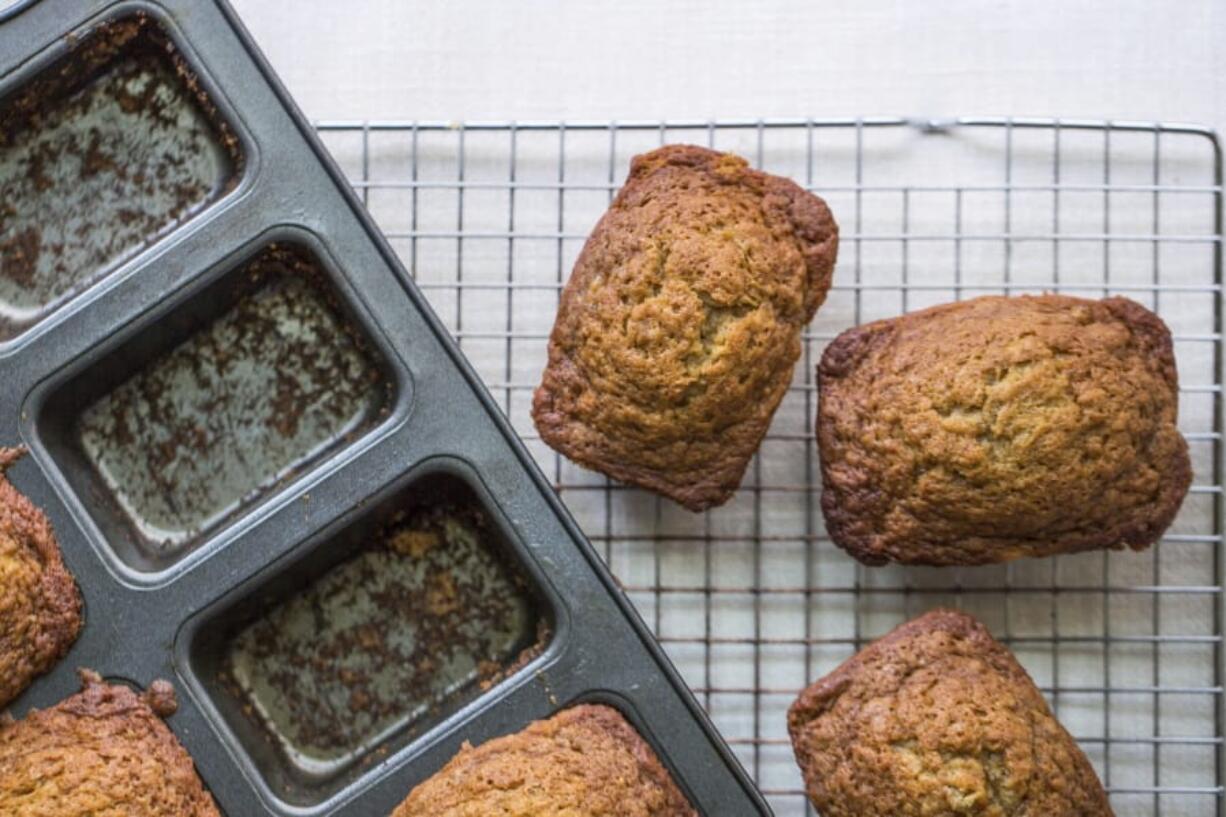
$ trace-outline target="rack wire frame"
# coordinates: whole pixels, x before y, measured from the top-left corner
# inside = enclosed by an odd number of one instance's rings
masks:
[[[1222,378],[1223,160],[1217,136],[1205,127],[1172,123],[1002,118],[915,119],[885,118],[598,122],[320,122],[316,128],[384,232],[661,642],[779,815],[812,814],[786,737],[785,711],[798,690],[904,619],[937,605],[958,606],[980,617],[1013,649],[1097,767],[1119,815],[1212,815],[1222,810],[1226,765],[1223,683]],[[1141,553],[1108,551],[966,569],[863,568],[837,549],[825,534],[820,509],[820,472],[813,432],[816,405],[815,366],[826,343],[850,325],[977,294],[1058,291],[1092,297],[1121,293],[1154,308],[1172,327],[1181,377],[1181,426],[1193,452],[1194,485],[1178,519],[1156,547]],[[694,515],[651,495],[579,469],[542,444],[528,415],[561,287],[588,232],[615,193],[633,153],[681,140],[738,152],[763,169],[790,176],[827,199],[842,226],[840,257],[830,297],[805,335],[795,380],[735,499],[723,508]]]

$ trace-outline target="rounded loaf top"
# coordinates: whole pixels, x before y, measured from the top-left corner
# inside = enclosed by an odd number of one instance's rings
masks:
[[[695,510],[729,498],[789,384],[800,349],[800,332],[827,295],[837,249],[837,227],[824,202],[788,180],[754,170],[740,157],[695,146],[673,145],[634,158],[626,184],[587,241],[563,294],[550,343],[548,368],[534,402],[534,418],[546,441],[582,464],[666,494]]]
[[[1170,333],[1157,315],[1122,297],[1097,301],[1054,295],[1010,297],[989,296],[929,309],[846,331],[828,346],[819,368],[819,440],[824,481],[822,503],[830,533],[836,542],[866,563],[975,564],[1096,548],[1147,547],[1169,526],[1191,481],[1187,444],[1177,430],[1178,383]]]
[[[0,814],[66,817],[220,817],[220,812],[194,769],[193,761],[161,718],[168,697],[174,697],[167,684],[158,681],[143,695],[121,684],[109,684],[93,671],[81,670],[82,690],[49,709],[31,711],[24,719],[0,725]]]
[[[0,448],[0,709],[20,695],[36,676],[51,669],[75,641],[82,624],[81,601],[75,582],[62,560],[57,540],[46,516],[9,482],[4,472],[24,454],[24,448]]]
[[[520,732],[494,739],[475,748],[467,745],[439,772],[413,790],[391,817],[485,817],[492,814],[507,817],[698,817],[649,746],[619,712],[607,706],[586,704],[572,707],[544,720],[535,722]]]
[[[1111,817],[1106,795],[1088,759],[1051,713],[1038,689],[1010,652],[973,618],[951,610],[936,610],[903,624],[803,691],[789,711],[789,729],[810,797],[826,817],[862,817],[870,814],[939,817]]]

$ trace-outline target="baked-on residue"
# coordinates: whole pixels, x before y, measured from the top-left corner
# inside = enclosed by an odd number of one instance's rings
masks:
[[[150,14],[137,11],[104,20],[68,44],[68,52],[0,99],[0,339],[17,335],[171,229],[189,219],[230,190],[241,176],[244,162],[237,135],[228,126],[172,38]]]
[[[603,705],[579,705],[534,723],[519,733],[495,739],[475,748],[467,744],[441,771],[414,789],[391,817],[660,817],[698,817],[649,746],[618,711]]]
[[[549,345],[548,366],[533,401],[533,418],[545,442],[577,463],[668,496],[693,511],[720,504],[730,499],[789,385],[800,350],[800,333],[827,295],[837,251],[837,226],[824,202],[788,180],[754,170],[740,157],[693,146],[673,145],[634,158],[626,184],[590,236],[564,289]]]
[[[83,691],[48,709],[32,712],[20,721],[0,723],[0,814],[22,817],[221,817],[216,806],[197,775],[190,757],[161,719],[175,710],[174,693],[166,682],[155,682],[142,696],[125,686],[107,684],[95,673],[82,671]]]
[[[500,552],[493,520],[473,501],[431,503],[398,511],[367,536],[366,545],[322,574],[294,581],[292,593],[251,621],[226,645],[223,674],[242,708],[277,744],[291,762],[309,761],[316,769],[331,764],[337,768],[384,742],[389,730],[422,729],[426,722],[454,710],[477,691],[540,652],[543,622],[525,575]]]
[[[67,651],[76,638],[81,625],[81,603],[74,580],[63,563],[55,535],[45,515],[13,487],[3,472],[25,452],[19,448],[0,448],[0,709],[15,699],[35,677],[49,670]]]
[[[789,730],[808,795],[824,817],[864,817],[868,815],[912,815],[929,817],[1109,817],[1113,814],[1105,793],[1088,759],[1052,714],[1038,689],[1010,652],[973,618],[956,611],[936,610],[904,624],[872,644],[802,692],[787,714]]]
[[[1117,297],[1099,301],[1054,295],[1009,297],[991,296],[940,306],[849,330],[830,343],[819,366],[818,436],[823,476],[822,508],[832,540],[864,563],[979,564],[1099,548],[1145,548],[1157,540],[1173,519],[1192,480],[1187,445],[1177,429],[1178,384],[1170,331],[1156,315],[1133,301]]]

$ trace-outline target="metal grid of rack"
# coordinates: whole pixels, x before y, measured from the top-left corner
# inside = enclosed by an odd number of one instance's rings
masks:
[[[918,120],[874,118],[829,120],[518,123],[326,122],[317,128],[371,212],[695,692],[781,816],[811,814],[786,736],[785,711],[798,690],[904,619],[939,604],[960,607],[978,616],[1014,650],[1099,769],[1118,815],[1217,815],[1223,803],[1222,506],[1222,157],[1215,135],[1201,127],[1153,123],[998,119]],[[863,568],[827,539],[819,506],[820,474],[813,435],[815,366],[827,341],[851,325],[946,301],[987,293],[1057,291],[1094,297],[1121,293],[1157,310],[1173,330],[1181,378],[1180,423],[1192,450],[1196,480],[1178,519],[1159,545],[1145,552],[1099,552],[970,569]],[[667,142],[690,142],[738,152],[765,170],[789,176],[826,198],[842,227],[841,253],[831,294],[807,332],[794,383],[737,495],[727,506],[698,515],[575,466],[542,445],[528,414],[561,287],[588,232],[624,178],[631,155]]]

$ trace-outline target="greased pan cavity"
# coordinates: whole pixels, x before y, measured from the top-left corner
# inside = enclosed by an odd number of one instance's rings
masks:
[[[167,677],[180,691],[180,711],[168,721],[226,814],[383,815],[469,741],[510,733],[579,700],[617,706],[657,751],[691,801],[708,816],[771,813],[517,440],[224,2],[37,0],[0,15],[0,365],[0,441],[27,443],[33,454],[10,470],[12,481],[49,515],[84,598],[87,623],[69,655],[11,706],[14,715],[53,704],[75,691],[77,666],[139,685]],[[408,588],[447,626],[423,633],[381,603]],[[269,654],[267,629],[311,627],[318,652],[308,657]],[[389,572],[386,561],[396,552],[420,556],[424,567]],[[335,672],[359,679],[357,699],[343,701]],[[324,718],[296,718],[313,695]],[[422,659],[422,646],[435,643],[439,668]],[[357,642],[366,650],[356,663],[344,648]]]

